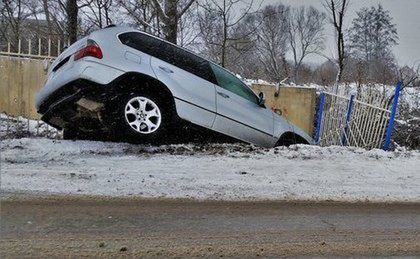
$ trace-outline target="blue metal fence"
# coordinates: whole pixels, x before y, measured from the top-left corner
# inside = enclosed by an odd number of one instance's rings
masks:
[[[388,110],[388,99],[384,96],[377,93],[372,93],[360,96],[351,95],[350,97],[345,97],[325,92],[321,92],[317,115],[316,128],[314,136],[315,143],[323,146],[334,145],[344,145],[361,147],[370,149],[373,148],[381,148],[387,151],[390,146],[393,127],[397,110],[399,95],[402,86],[402,82],[398,82],[395,87],[394,96],[391,108]]]
[[[388,150],[390,145],[393,128],[394,126],[394,122],[397,110],[398,103],[400,91],[402,86],[402,82],[398,82],[395,88],[395,91],[392,105],[391,109],[391,113],[388,125],[384,142],[383,147],[384,150]]]
[[[349,124],[353,107],[354,99],[355,96],[353,95],[351,95],[350,98],[348,105],[346,116],[346,122],[345,127],[342,138],[342,145],[347,145],[347,139],[349,127]]]
[[[321,127],[322,123],[323,115],[325,100],[325,93],[323,92],[321,92],[320,96],[320,100],[318,108],[316,120],[317,123],[315,133],[315,143],[318,144],[319,144],[320,139]]]

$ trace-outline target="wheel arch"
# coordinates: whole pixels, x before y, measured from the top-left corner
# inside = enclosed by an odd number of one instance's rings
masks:
[[[165,98],[170,98],[172,103],[174,103],[174,96],[170,88],[159,80],[149,75],[138,72],[127,72],[116,79],[112,82],[114,94],[125,93],[132,91],[145,90],[161,92]]]
[[[162,97],[165,101],[173,110],[175,114],[174,120],[180,118],[177,106],[175,100],[173,92],[168,86],[159,80],[149,75],[138,72],[128,72],[115,79],[111,84],[112,92],[114,96],[109,102],[112,106],[114,99],[118,99],[118,95],[125,94],[136,91],[145,91],[151,93],[159,93],[159,97]]]
[[[310,144],[304,137],[296,133],[291,131],[287,131],[282,134],[276,144],[276,146],[287,146],[295,144]]]

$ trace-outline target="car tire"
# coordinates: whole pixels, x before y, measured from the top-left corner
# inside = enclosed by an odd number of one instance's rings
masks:
[[[75,140],[77,139],[79,134],[78,133],[76,130],[72,128],[67,127],[63,129],[63,131],[62,136],[64,140]]]
[[[63,130],[63,139],[66,140],[81,140],[98,141],[102,141],[107,140],[106,133],[99,130],[98,130],[90,132],[85,132],[73,127],[65,127]]]
[[[124,94],[119,96],[111,103],[107,109],[107,119],[109,127],[117,141],[126,141],[132,143],[165,143],[172,138],[169,133],[174,124],[173,120],[174,116],[174,104],[167,98],[163,98],[158,93],[138,92]]]

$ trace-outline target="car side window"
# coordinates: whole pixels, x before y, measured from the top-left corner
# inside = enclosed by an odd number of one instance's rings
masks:
[[[258,102],[257,98],[253,91],[246,86],[242,81],[235,76],[230,73],[226,71],[222,68],[214,64],[210,64],[216,78],[217,82],[218,85],[223,88],[244,98],[252,102],[257,104]]]
[[[160,51],[161,47],[161,41],[155,38],[141,34],[142,33],[132,32],[128,32],[120,35],[119,36],[120,41],[125,45],[126,45],[133,48],[145,53],[149,55],[156,56],[154,57],[162,56],[163,53]]]
[[[180,48],[174,48],[174,61],[173,65],[174,65],[197,76],[202,78],[212,83],[216,83],[213,72],[212,71],[210,65],[208,61],[200,57]]]
[[[123,44],[138,50],[155,57],[180,68],[212,83],[217,83],[208,61],[183,49],[142,33],[134,32],[129,32],[120,35],[119,38]]]

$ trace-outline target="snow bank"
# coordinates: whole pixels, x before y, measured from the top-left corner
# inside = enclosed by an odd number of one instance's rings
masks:
[[[3,193],[14,192],[97,195],[116,196],[137,196],[149,198],[179,198],[229,200],[304,200],[323,201],[327,200],[340,201],[401,201],[420,202],[420,151],[405,151],[385,152],[381,150],[366,151],[356,148],[305,146],[300,145],[287,148],[265,149],[239,144],[170,145],[157,147],[116,143],[38,139],[5,139],[1,145],[1,189]]]
[[[401,95],[401,99],[402,103],[408,107],[409,111],[412,111],[416,109],[419,110],[420,108],[420,88],[405,88],[402,93]]]
[[[15,117],[6,115],[5,113],[0,113],[0,138],[16,138],[34,136],[40,137],[61,138],[61,132],[42,121],[25,118],[21,116]]]

